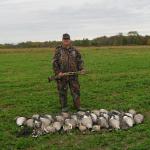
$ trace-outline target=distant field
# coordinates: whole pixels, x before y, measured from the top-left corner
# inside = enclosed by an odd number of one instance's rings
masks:
[[[52,72],[51,62],[53,53],[51,49],[46,48],[34,49],[6,49],[0,50],[0,150],[13,150],[17,149],[38,150],[109,150],[113,149],[116,150],[124,150],[128,149],[135,150],[150,150],[150,47],[144,46],[139,47],[121,47],[81,48],[81,52],[85,62],[85,68],[89,71],[88,75],[80,77],[82,106],[92,109],[101,108],[105,108],[109,110],[114,109],[123,110],[127,111],[129,108],[133,108],[145,115],[145,122],[142,124],[126,131],[119,131],[96,133],[87,133],[83,136],[80,132],[75,131],[71,134],[56,134],[43,136],[36,139],[29,137],[16,138],[17,129],[14,119],[17,115],[30,116],[35,113],[55,113],[59,112],[59,104],[55,81],[51,84],[47,83],[47,78]],[[75,111],[72,105],[72,100],[69,95],[69,104],[71,111]]]

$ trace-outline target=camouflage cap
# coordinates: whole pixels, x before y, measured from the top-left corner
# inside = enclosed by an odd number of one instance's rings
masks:
[[[67,33],[63,34],[63,37],[61,38],[65,39],[69,39],[70,41],[70,35]]]

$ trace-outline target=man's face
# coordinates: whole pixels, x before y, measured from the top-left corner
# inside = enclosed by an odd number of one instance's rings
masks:
[[[63,39],[62,42],[64,46],[69,46],[71,44],[71,40],[69,39]]]

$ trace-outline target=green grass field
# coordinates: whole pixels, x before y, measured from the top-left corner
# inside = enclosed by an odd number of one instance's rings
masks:
[[[126,131],[119,131],[96,133],[87,133],[84,135],[78,131],[74,131],[70,134],[64,134],[62,135],[58,133],[50,135],[46,135],[38,138],[24,137],[17,138],[16,135],[18,128],[15,123],[14,118],[19,115],[26,116],[30,116],[35,113],[39,113],[41,114],[48,113],[52,114],[60,111],[55,81],[51,84],[47,83],[47,78],[52,72],[51,62],[53,53],[53,51],[49,49],[32,49],[0,50],[0,150],[13,150],[17,149],[38,150],[109,150],[113,149],[116,150],[124,150],[128,149],[133,150],[150,150],[150,47],[103,47],[101,48],[81,48],[81,52],[85,62],[85,68],[89,71],[88,75],[80,77],[82,106],[92,109],[101,108],[105,108],[109,110],[114,109],[127,111],[129,108],[133,108],[145,115],[145,122]],[[69,101],[70,111],[74,111],[72,100],[69,95]]]

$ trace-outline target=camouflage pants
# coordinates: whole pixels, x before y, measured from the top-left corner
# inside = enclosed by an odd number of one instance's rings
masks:
[[[59,95],[60,103],[62,108],[66,107],[67,105],[67,96],[68,86],[69,86],[71,93],[71,94],[73,98],[74,106],[77,108],[81,107],[80,106],[80,86],[78,80],[78,78],[76,77],[69,77],[64,78],[60,80],[57,81],[57,87]]]

